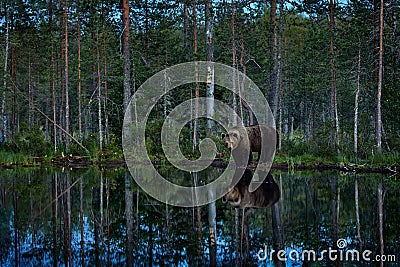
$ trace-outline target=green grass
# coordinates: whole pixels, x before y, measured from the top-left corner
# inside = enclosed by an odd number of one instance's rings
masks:
[[[11,152],[0,151],[0,164],[3,165],[13,165],[15,164],[28,165],[32,163],[32,159],[30,156],[19,153],[15,153]]]

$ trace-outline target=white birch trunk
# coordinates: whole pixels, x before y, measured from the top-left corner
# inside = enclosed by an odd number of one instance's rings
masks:
[[[357,74],[357,87],[355,97],[354,117],[354,152],[356,156],[358,152],[358,111],[359,103],[360,83],[360,79],[361,65],[360,60],[361,62],[361,51],[359,47],[358,54]]]

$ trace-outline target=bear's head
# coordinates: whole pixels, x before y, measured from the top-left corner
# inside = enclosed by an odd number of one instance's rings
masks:
[[[235,186],[234,188],[223,196],[222,200],[225,204],[225,202],[229,202],[231,205],[232,206],[237,207],[235,206],[239,206],[242,200],[242,197],[240,193],[239,188]]]
[[[231,150],[236,149],[240,142],[240,132],[235,130],[236,131],[230,131],[230,132],[226,134],[222,134],[222,141],[225,147],[226,147]]]

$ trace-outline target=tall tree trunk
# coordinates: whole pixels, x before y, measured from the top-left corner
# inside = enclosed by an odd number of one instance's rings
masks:
[[[81,142],[83,137],[82,134],[82,103],[81,82],[82,84],[81,75],[81,28],[80,23],[81,25],[80,6],[80,1],[78,0],[77,3],[77,63],[78,67],[77,72],[77,80],[78,78],[77,84],[78,104],[78,133],[79,139]]]
[[[207,112],[207,116],[212,118],[214,115],[214,63],[213,65],[214,57],[214,53],[213,30],[213,13],[212,0],[207,0],[206,5],[206,50],[207,70],[207,88],[206,90],[207,104],[206,108]],[[213,125],[213,120],[209,119],[207,121],[207,128],[211,133]]]
[[[242,101],[242,99],[245,94],[246,83],[246,79],[244,77],[241,82],[240,89],[239,88],[240,102],[240,114],[243,120],[244,119],[243,108],[244,107],[248,112],[248,124],[246,125],[254,125],[254,122],[253,113],[250,107],[246,102]],[[243,74],[246,76],[247,70],[245,62],[244,64],[245,48],[245,43],[242,36],[241,44],[241,48],[240,65],[242,69]]]
[[[65,0],[64,7],[64,35],[65,33],[64,40],[65,44],[64,45],[64,74],[65,102],[65,131],[69,133],[69,123],[70,125],[69,118],[69,113],[70,115],[69,106],[69,57],[68,52],[69,48],[68,33],[68,0]],[[66,151],[68,152],[69,150],[69,140],[68,136],[65,140]]]
[[[380,0],[380,13],[379,36],[379,60],[378,81],[377,100],[376,113],[376,124],[375,135],[377,152],[382,154],[382,119],[381,104],[381,100],[383,81],[383,48],[384,50],[383,43],[384,18],[384,0]]]
[[[272,67],[271,75],[271,79],[270,83],[271,85],[269,97],[269,104],[273,113],[275,120],[277,115],[278,101],[278,65],[277,32],[276,14],[277,6],[277,0],[271,0],[270,17],[270,48]]]
[[[354,152],[357,157],[358,151],[358,116],[359,100],[360,86],[361,66],[361,48],[359,48],[358,50],[358,54],[357,73],[357,87],[355,97],[354,117]]]
[[[330,16],[330,22],[329,26],[330,30],[330,63],[331,79],[330,102],[330,117],[332,121],[331,141],[331,145],[336,146],[339,150],[339,122],[337,104],[337,99],[336,78],[335,55],[335,12],[336,0],[330,0],[329,4]]]
[[[104,60],[103,61],[103,75],[104,103],[104,107],[105,127],[105,135],[106,141],[105,139],[106,145],[110,143],[109,128],[109,124],[108,103],[108,88],[107,77],[108,73],[107,62],[106,38],[105,29],[105,12],[104,3],[102,3],[102,30],[103,50],[102,50]]]
[[[48,8],[49,10],[49,17],[50,39],[50,54],[49,58],[50,64],[49,69],[50,67],[49,74],[50,82],[49,86],[50,86],[51,108],[52,112],[53,128],[53,138],[54,152],[58,151],[57,150],[57,136],[56,115],[55,93],[54,71],[54,42],[53,37],[54,39],[53,32],[53,5],[52,0],[49,0]]]
[[[2,125],[0,125],[1,133],[0,142],[5,143],[7,139],[7,121],[5,115],[6,92],[7,88],[7,81],[8,77],[7,73],[8,67],[9,44],[9,33],[8,12],[8,8],[6,2],[5,5],[5,13],[4,17],[6,25],[5,44],[5,57],[4,62],[3,87],[1,107],[1,116],[0,120]]]
[[[65,45],[64,41],[64,37],[61,33],[59,37],[60,45],[60,51],[59,49],[60,56],[60,60],[56,62],[57,72],[61,73],[61,83],[56,80],[57,84],[55,86],[61,89],[61,96],[58,96],[59,101],[58,99],[59,104],[58,107],[59,115],[58,113],[59,118],[59,122],[61,126],[64,130],[65,128],[65,69],[63,65],[65,61],[64,47]],[[64,132],[59,132],[59,136],[58,138],[60,142],[60,144],[62,144],[64,140]],[[60,25],[63,25],[64,19],[63,21],[63,17],[60,17],[59,20]]]
[[[231,24],[232,44],[232,69],[233,67],[232,74],[232,107],[234,114],[231,114],[231,126],[236,126],[237,124],[235,113],[237,113],[237,101],[236,97],[237,87],[237,78],[236,74],[237,62],[236,50],[235,31],[235,1],[233,0],[231,2]]]
[[[185,0],[184,3],[184,10],[183,8],[184,16],[184,26],[183,30],[184,36],[184,43],[185,57],[186,61],[189,61],[190,57],[189,32],[189,21],[188,4],[188,0]]]
[[[98,112],[98,121],[99,141],[99,147],[100,151],[102,150],[103,146],[102,117],[102,113],[101,109],[102,103],[101,90],[102,86],[101,81],[100,60],[100,52],[99,39],[97,35],[97,50],[96,48],[97,56],[97,88]]]
[[[279,136],[282,136],[282,100],[283,94],[282,89],[283,73],[282,68],[283,70],[282,64],[283,66],[282,59],[283,37],[283,29],[284,19],[283,19],[285,0],[280,0],[279,7],[279,24],[277,40],[277,76],[275,79],[276,83],[275,87],[277,90],[277,102],[280,104],[277,104],[277,109],[279,106],[279,118],[277,113],[274,115],[275,119],[278,119],[278,132]],[[277,143],[278,150],[281,150],[281,142],[282,138],[278,138],[278,145]]]
[[[122,2],[123,12],[122,16],[123,28],[123,34],[122,38],[123,48],[123,74],[124,78],[123,85],[123,107],[125,112],[128,106],[131,95],[131,90],[130,67],[130,43],[129,38],[130,34],[130,29],[129,0],[123,0]]]
[[[15,54],[15,47],[12,47],[11,50],[11,73],[12,91],[13,95],[12,100],[12,120],[11,124],[12,138],[13,136],[13,139],[17,129],[17,116],[16,112],[17,98],[16,78],[16,66],[15,59],[16,61]]]
[[[192,153],[194,153],[197,146],[197,140],[198,121],[197,116],[198,118],[199,102],[198,103],[199,95],[199,85],[198,68],[196,62],[195,64],[195,77],[196,81],[195,90],[195,105],[193,133],[193,142]],[[194,60],[196,61],[198,60],[197,49],[197,12],[196,1],[194,0],[193,3],[193,44]]]
[[[146,67],[150,68],[150,39],[149,20],[149,13],[148,0],[145,0],[144,3],[144,11],[145,29],[145,35],[146,59],[145,58],[146,63]]]
[[[33,101],[32,76],[31,70],[32,70],[31,66],[32,66],[31,60],[29,57],[28,68],[28,96],[29,100],[28,117],[28,128],[30,131],[33,123],[33,109],[32,104],[33,106]]]

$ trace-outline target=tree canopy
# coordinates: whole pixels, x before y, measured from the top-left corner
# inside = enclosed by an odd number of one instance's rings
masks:
[[[297,148],[323,155],[327,153],[352,153],[355,137],[358,142],[357,156],[366,157],[376,150],[377,95],[379,79],[380,27],[380,12],[383,6],[381,104],[382,151],[397,151],[400,146],[399,126],[400,70],[400,35],[398,25],[400,2],[395,0],[384,1],[382,6],[378,0],[321,1],[291,1],[287,0],[255,1],[220,1],[212,1],[213,53],[214,61],[233,66],[246,73],[262,90],[269,100],[275,94],[277,127],[282,137],[282,152]],[[81,147],[72,141],[61,128],[90,150],[120,144],[123,114],[124,76],[124,55],[122,9],[121,1],[85,0],[12,1],[2,0],[0,26],[0,71],[2,79],[0,94],[1,108],[1,142],[4,148],[38,154],[47,154],[60,151],[82,152]],[[129,57],[130,91],[131,95],[150,76],[166,67],[191,60],[206,60],[207,1],[165,1],[146,0],[129,2]],[[191,97],[191,88],[178,88],[168,99],[166,104],[168,109]],[[232,95],[216,87],[215,98],[232,103]],[[156,109],[153,113],[156,121],[165,116],[163,108]],[[206,96],[206,86],[200,86],[200,96]],[[359,128],[353,136],[355,123]],[[53,130],[53,122],[60,126]],[[354,110],[357,102],[357,116]],[[331,110],[336,107],[336,115]]]

